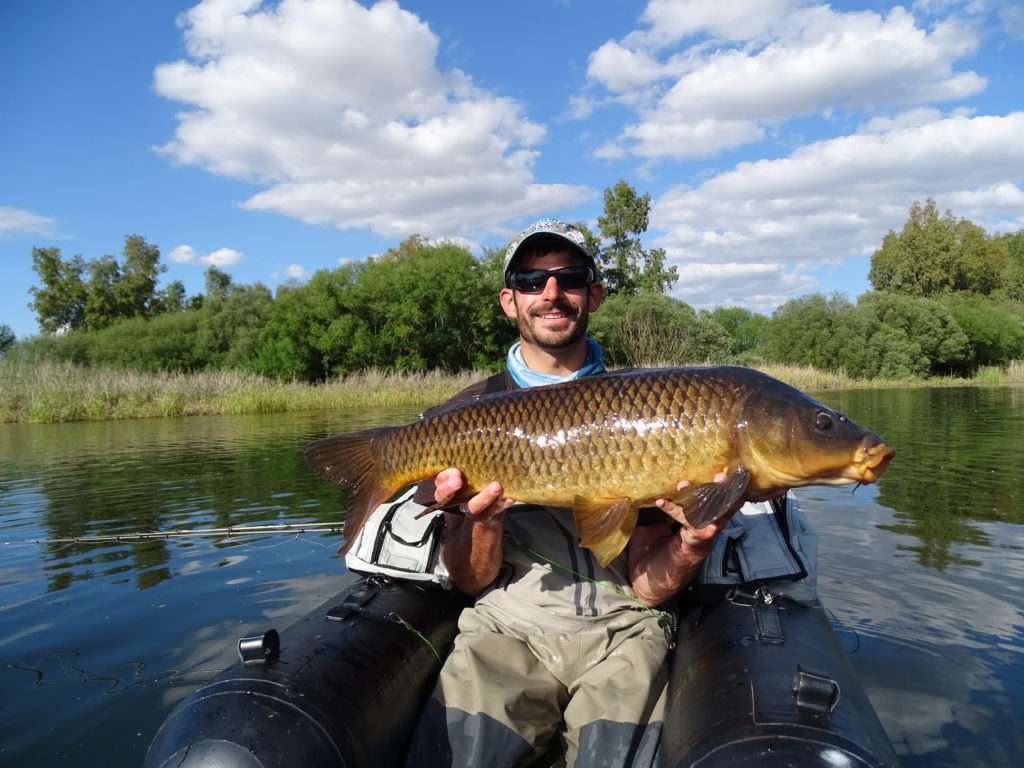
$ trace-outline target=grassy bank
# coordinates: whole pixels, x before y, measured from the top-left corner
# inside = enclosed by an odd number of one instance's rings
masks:
[[[324,409],[398,407],[425,407],[440,402],[485,374],[479,373],[445,374],[441,373],[411,374],[370,371],[316,385],[293,382],[279,382],[244,372],[226,371],[185,374],[146,374],[127,371],[85,368],[64,363],[0,361],[0,422],[48,422],[199,415],[267,413]],[[1014,362],[1006,369],[984,368],[972,379],[943,378],[858,381],[844,375],[798,366],[765,365],[760,369],[801,389],[815,391],[841,389],[922,386],[973,386],[1024,385],[1024,362]]]

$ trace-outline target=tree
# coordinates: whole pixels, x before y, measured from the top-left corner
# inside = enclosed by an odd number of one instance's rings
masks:
[[[965,367],[971,357],[970,341],[949,310],[937,300],[913,297],[893,293],[876,292],[864,294],[858,300],[857,311],[864,321],[866,353],[859,355],[859,366],[846,366],[850,373],[856,376],[897,378],[933,374],[946,374]]]
[[[734,357],[753,352],[759,344],[764,329],[769,321],[767,317],[742,307],[718,307],[709,313],[710,318],[716,322],[729,334],[731,341],[729,352]]]
[[[841,295],[835,294],[828,297],[815,293],[788,301],[777,309],[764,328],[762,347],[766,358],[775,362],[812,366],[826,370],[838,370],[852,365],[859,366],[856,356],[863,349],[863,340],[866,336],[863,320],[856,312],[854,305]]]
[[[1004,365],[1012,360],[1024,358],[1024,323],[1019,310],[1015,312],[1012,306],[987,297],[976,295],[956,295],[944,298],[943,303],[949,310],[968,338],[971,351],[969,359],[975,366],[990,365]]]
[[[730,339],[724,329],[705,314],[698,314],[688,304],[664,295],[650,294],[631,296],[620,293],[607,298],[599,312],[592,316],[590,328],[593,336],[604,348],[610,363],[635,366],[713,362],[721,361],[729,355]]]
[[[147,243],[145,239],[138,235],[131,235],[126,237],[123,253],[123,261],[120,280],[117,284],[115,292],[117,297],[120,317],[131,317],[135,316],[150,317],[159,306],[156,288],[159,275],[166,271],[166,266],[160,263],[159,247]]]
[[[206,301],[213,301],[225,299],[232,284],[232,279],[230,275],[214,266],[210,266],[205,273],[205,287]]]
[[[882,247],[872,255],[869,279],[875,290],[894,292],[917,296],[935,296],[945,293],[963,291],[988,295],[997,289],[1008,258],[1006,247],[988,238],[982,228],[965,219],[956,219],[949,210],[940,216],[935,201],[928,199],[923,207],[918,201],[912,205],[907,222],[899,233],[891,231],[884,237]]]
[[[40,328],[47,334],[82,327],[85,321],[86,287],[82,277],[86,265],[79,255],[67,260],[62,259],[59,248],[32,248],[33,267],[40,279],[42,287],[33,286],[30,291],[34,298],[28,306],[35,311]]]
[[[604,191],[604,214],[597,219],[602,239],[597,239],[584,224],[577,225],[584,232],[588,245],[595,254],[606,287],[611,294],[621,292],[628,295],[640,293],[666,293],[679,278],[676,267],[665,267],[665,253],[663,249],[644,250],[639,237],[647,230],[649,222],[650,194],[638,196],[635,189],[625,181],[620,181]]]
[[[184,311],[186,307],[186,289],[181,281],[175,280],[170,283],[165,287],[159,301],[162,312],[174,313]]]
[[[270,316],[273,301],[270,291],[259,282],[252,285],[233,285],[223,298],[206,303],[199,313],[200,320],[196,343],[196,356],[208,366],[219,368],[253,368],[259,353],[259,337]]]
[[[87,265],[89,277],[86,287],[85,319],[84,328],[91,330],[99,330],[107,327],[123,316],[118,295],[118,289],[121,279],[120,267],[114,257],[108,255],[89,261]]]
[[[12,347],[16,340],[13,330],[7,324],[0,324],[0,357],[4,356],[8,350]]]

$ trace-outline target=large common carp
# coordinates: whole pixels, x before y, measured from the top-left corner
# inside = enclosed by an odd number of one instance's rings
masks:
[[[523,502],[572,508],[581,542],[605,565],[623,551],[636,525],[638,507],[652,506],[657,497],[671,498],[682,506],[689,524],[701,528],[725,514],[740,500],[763,500],[790,488],[815,484],[835,485],[874,482],[895,453],[879,437],[794,388],[758,371],[737,367],[694,367],[638,370],[584,378],[561,384],[499,393],[435,409],[408,426],[378,428],[318,440],[305,449],[311,467],[350,490],[345,539],[350,544],[373,509],[403,487],[453,466],[463,471],[467,496],[496,480],[502,484],[503,496]],[[685,478],[692,484],[679,492],[675,485]],[[713,482],[717,472],[726,472],[725,482]]]

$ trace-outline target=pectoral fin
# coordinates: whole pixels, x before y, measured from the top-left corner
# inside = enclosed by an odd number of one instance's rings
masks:
[[[636,524],[638,513],[635,503],[629,498],[601,498],[591,499],[577,496],[574,501],[573,510],[576,526],[581,538],[581,545],[590,549],[604,568],[622,552],[632,534]]]
[[[687,521],[695,528],[702,528],[719,520],[731,510],[743,497],[749,481],[750,471],[742,468],[732,473],[724,482],[714,482],[693,486],[688,486],[674,495],[673,500],[682,507]]]

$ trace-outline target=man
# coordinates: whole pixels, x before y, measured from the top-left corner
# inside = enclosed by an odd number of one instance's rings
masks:
[[[681,508],[665,498],[643,516],[624,553],[604,569],[579,542],[570,510],[522,506],[502,496],[502,487],[494,481],[462,505],[461,514],[446,512],[442,556],[455,586],[477,601],[461,615],[456,643],[418,725],[408,765],[515,766],[540,757],[562,738],[568,765],[651,765],[660,734],[668,645],[664,615],[655,609],[690,583],[725,520],[697,531],[686,524]],[[520,340],[509,350],[506,376],[491,380],[510,387],[537,386],[603,372],[603,352],[586,334],[589,317],[601,304],[605,294],[581,232],[561,222],[546,218],[529,227],[510,244],[505,256],[505,286],[498,295],[502,311],[516,322]],[[457,497],[465,482],[458,468],[446,469],[435,478],[432,499],[444,507]]]

